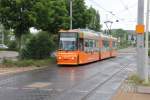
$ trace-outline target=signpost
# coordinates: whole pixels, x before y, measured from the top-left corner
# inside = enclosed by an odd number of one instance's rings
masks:
[[[136,29],[137,37],[137,70],[139,75],[141,79],[146,79],[146,73],[144,72],[146,72],[145,68],[146,70],[145,65],[145,58],[144,54],[145,55],[144,40],[144,0],[138,0],[138,17]]]

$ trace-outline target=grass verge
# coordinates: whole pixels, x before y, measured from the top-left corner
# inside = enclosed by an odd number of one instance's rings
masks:
[[[141,86],[150,86],[150,81],[148,83],[145,83],[145,81],[141,79],[137,74],[134,74],[128,77],[128,82],[130,82],[130,83],[134,83],[135,85],[141,85]],[[150,80],[150,79],[149,79]]]
[[[29,60],[20,60],[16,61],[8,60],[4,59],[2,65],[4,67],[27,67],[36,66],[37,67],[48,66],[53,63],[55,62],[55,58],[48,58],[50,59],[36,60],[31,59]]]

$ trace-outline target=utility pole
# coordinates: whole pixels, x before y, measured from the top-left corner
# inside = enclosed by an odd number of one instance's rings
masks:
[[[148,36],[149,32],[149,5],[150,1],[148,0],[147,1],[147,8],[146,21],[146,33],[145,46],[145,81],[147,84],[149,80],[148,79],[148,69],[149,71],[148,65],[149,67],[148,62],[148,48],[149,34]]]
[[[2,44],[4,44],[4,33],[2,33]]]
[[[138,0],[138,15],[137,13],[138,16],[136,29],[137,37],[137,69],[139,77],[144,80],[146,76],[145,71],[145,58],[144,54],[145,56],[144,41],[144,0]]]
[[[70,29],[72,29],[72,0],[70,0]]]

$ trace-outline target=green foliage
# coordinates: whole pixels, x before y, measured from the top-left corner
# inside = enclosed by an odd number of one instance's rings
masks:
[[[32,37],[26,45],[27,46],[23,49],[22,50],[21,54],[22,58],[35,59],[41,59],[48,58],[50,56],[50,52],[54,49],[55,49],[53,42],[50,40],[52,40],[47,32],[41,32],[39,33],[35,36]]]
[[[150,57],[150,50],[149,48],[148,54]]]
[[[41,30],[46,31],[52,33],[56,33],[61,29],[67,29],[69,25],[69,16],[67,15],[68,13],[64,0],[38,0],[40,1],[36,2],[33,8],[34,12],[37,12],[35,13],[36,21],[35,27],[38,29],[43,29]]]
[[[116,38],[120,39],[120,43],[118,45],[119,49],[126,48],[132,44],[130,43],[132,42],[128,41],[128,32],[122,29],[117,29],[112,31],[112,36],[116,37]]]
[[[28,33],[30,27],[33,26],[34,22],[35,22],[34,13],[32,9],[33,9],[33,6],[37,0],[0,0],[0,19],[1,17],[0,21],[4,26],[7,29],[14,29],[15,34],[18,39],[18,47],[20,50],[21,46],[21,39],[22,35]]]
[[[137,74],[135,74],[131,76],[127,79],[130,81],[135,83],[136,84],[141,84],[142,82],[142,81]]]
[[[96,31],[100,31],[101,27],[100,22],[100,16],[98,11],[97,11],[93,8],[92,7],[88,8],[87,8],[85,4],[85,0],[73,0],[73,29],[80,28],[85,28],[87,27]],[[67,11],[68,9],[68,14],[69,16],[70,9],[69,4],[69,0],[64,0],[66,1]]]
[[[6,59],[3,61],[3,65],[7,67],[29,67],[33,66],[38,67],[48,66],[52,63],[56,61],[55,60],[54,58],[48,58],[50,59],[38,60],[31,60],[33,59],[27,60],[21,60],[17,61],[7,60]]]
[[[144,83],[146,82],[139,77],[139,75],[135,74],[134,74],[128,77],[128,81],[133,84],[133,82],[136,86],[137,85],[150,86],[150,82],[146,83]]]
[[[90,8],[86,10],[85,20],[86,24],[87,27],[91,29],[96,31],[100,31],[101,27],[100,22],[100,17],[99,12],[94,9],[95,8],[90,7]]]
[[[17,43],[14,39],[13,41],[9,41],[8,46],[9,50],[15,50],[16,52],[17,48]]]
[[[45,41],[40,38],[34,37],[31,40],[30,39],[30,37],[24,35],[29,33],[29,28],[34,27],[40,30],[49,32],[49,37],[53,35],[52,33],[57,33],[61,29],[69,29],[69,18],[70,20],[69,13],[70,13],[69,6],[69,0],[0,0],[0,21],[6,29],[6,30],[10,30],[11,28],[15,34],[17,41],[17,46],[19,50],[19,54],[22,47],[23,48],[22,53],[23,57],[31,58],[36,58],[41,59],[39,58],[44,58],[43,56],[49,55],[48,53],[43,50],[47,49],[51,51],[50,46],[45,48],[42,50],[40,46],[38,47],[40,50],[37,49],[36,45],[41,45],[45,44]],[[98,12],[93,8],[92,7],[88,9],[85,4],[84,0],[73,0],[73,28],[84,28],[89,27],[89,28],[94,30],[99,31],[101,27],[100,22],[100,16]],[[57,41],[56,39],[58,38],[58,34],[55,34],[55,39],[53,39],[49,40],[51,45],[53,45]],[[15,48],[14,45],[10,43],[11,44],[9,44],[11,48]],[[38,41],[42,41],[44,43],[43,44],[38,42]],[[36,49],[33,48],[29,45],[33,45]],[[34,56],[36,55],[40,55],[40,57]],[[29,50],[33,51],[32,52],[27,51]],[[26,43],[27,40],[27,42],[30,40],[30,42]],[[37,50],[37,52],[33,52],[36,50]],[[43,54],[40,52],[44,52]],[[30,55],[33,54],[33,56]]]
[[[73,0],[73,28],[85,28],[86,26],[85,16],[86,14],[86,8],[84,0]]]
[[[113,32],[112,33],[113,36],[118,38],[119,37],[124,40],[126,40],[128,38],[126,37],[128,33],[124,30],[122,29],[117,29]]]

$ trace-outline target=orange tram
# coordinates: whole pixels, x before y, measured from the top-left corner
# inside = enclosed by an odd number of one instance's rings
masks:
[[[62,30],[58,33],[60,34],[59,41],[59,48],[56,54],[57,60],[57,64],[60,65],[75,65],[84,64],[100,60],[112,57],[116,57],[117,56],[117,52],[116,48],[117,44],[117,38],[113,38],[115,37],[105,35],[100,32],[96,32],[91,30],[85,29],[74,29],[72,30]]]

